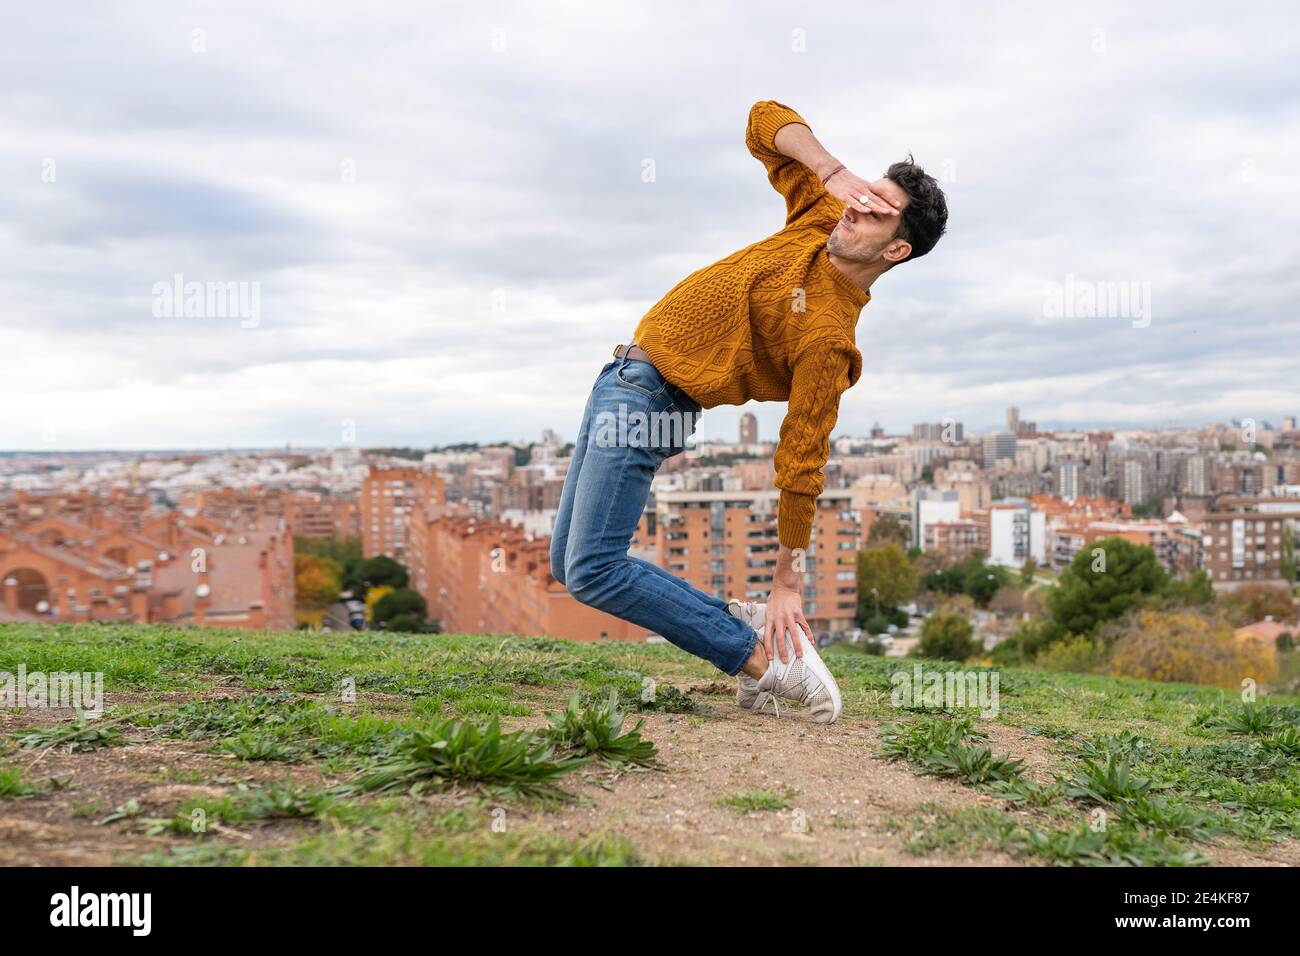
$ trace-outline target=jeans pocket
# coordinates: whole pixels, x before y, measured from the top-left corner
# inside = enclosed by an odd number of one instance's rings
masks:
[[[615,377],[618,383],[647,397],[654,398],[663,391],[666,383],[655,367],[649,363],[635,360],[629,360],[622,363],[615,368]]]

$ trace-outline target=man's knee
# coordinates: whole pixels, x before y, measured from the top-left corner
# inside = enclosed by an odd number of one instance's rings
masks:
[[[595,564],[587,562],[575,561],[565,571],[565,585],[570,594],[582,604],[599,608],[608,592],[608,582],[612,568],[606,564]]]

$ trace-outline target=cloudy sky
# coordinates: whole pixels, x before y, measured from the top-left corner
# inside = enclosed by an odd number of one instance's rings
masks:
[[[1286,5],[1217,3],[741,3],[82,3],[8,17],[0,45],[0,450],[338,445],[349,421],[361,446],[534,438],[547,426],[572,439],[595,374],[648,308],[682,276],[780,227],[784,207],[742,142],[747,111],[754,100],[774,98],[799,109],[831,152],[867,179],[909,151],[943,180],[951,206],[949,234],[930,256],[880,279],[857,327],[866,371],[842,402],[837,435],[953,417],[978,430],[998,424],[1008,403],[1039,423],[1184,422],[1300,414],[1300,96],[1300,44]],[[179,274],[185,282],[236,283],[247,308],[189,317],[157,291]],[[740,407],[706,412],[699,437],[734,436]],[[1135,297],[1088,313],[1088,292],[1123,287]],[[785,406],[751,403],[764,436],[774,436]],[[1051,308],[1066,291],[1080,307]]]

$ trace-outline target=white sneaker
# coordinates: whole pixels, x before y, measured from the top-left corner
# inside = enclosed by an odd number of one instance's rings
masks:
[[[778,657],[770,663],[769,670],[777,671],[776,686],[771,690],[776,696],[809,705],[814,722],[831,723],[840,717],[842,706],[841,694],[836,682],[821,658],[814,644],[805,638],[802,642],[803,648],[803,658],[796,657],[788,633],[784,637],[790,662],[783,664]]]
[[[788,632],[784,637],[790,661],[783,664],[778,657],[772,660],[763,678],[755,679],[742,673],[738,677],[737,703],[754,711],[762,710],[769,699],[779,717],[778,697],[810,705],[813,721],[820,723],[830,723],[839,718],[842,708],[842,698],[837,684],[812,643],[805,638],[802,642],[804,655],[802,659],[795,656]],[[733,600],[729,603],[728,612],[752,625],[761,638],[765,619],[765,604]]]

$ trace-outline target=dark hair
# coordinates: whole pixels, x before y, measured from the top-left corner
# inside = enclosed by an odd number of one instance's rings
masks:
[[[902,212],[896,238],[906,239],[913,247],[905,262],[924,255],[932,249],[946,230],[948,214],[945,194],[936,180],[917,165],[910,154],[905,160],[892,164],[884,175],[905,191],[911,201]]]

